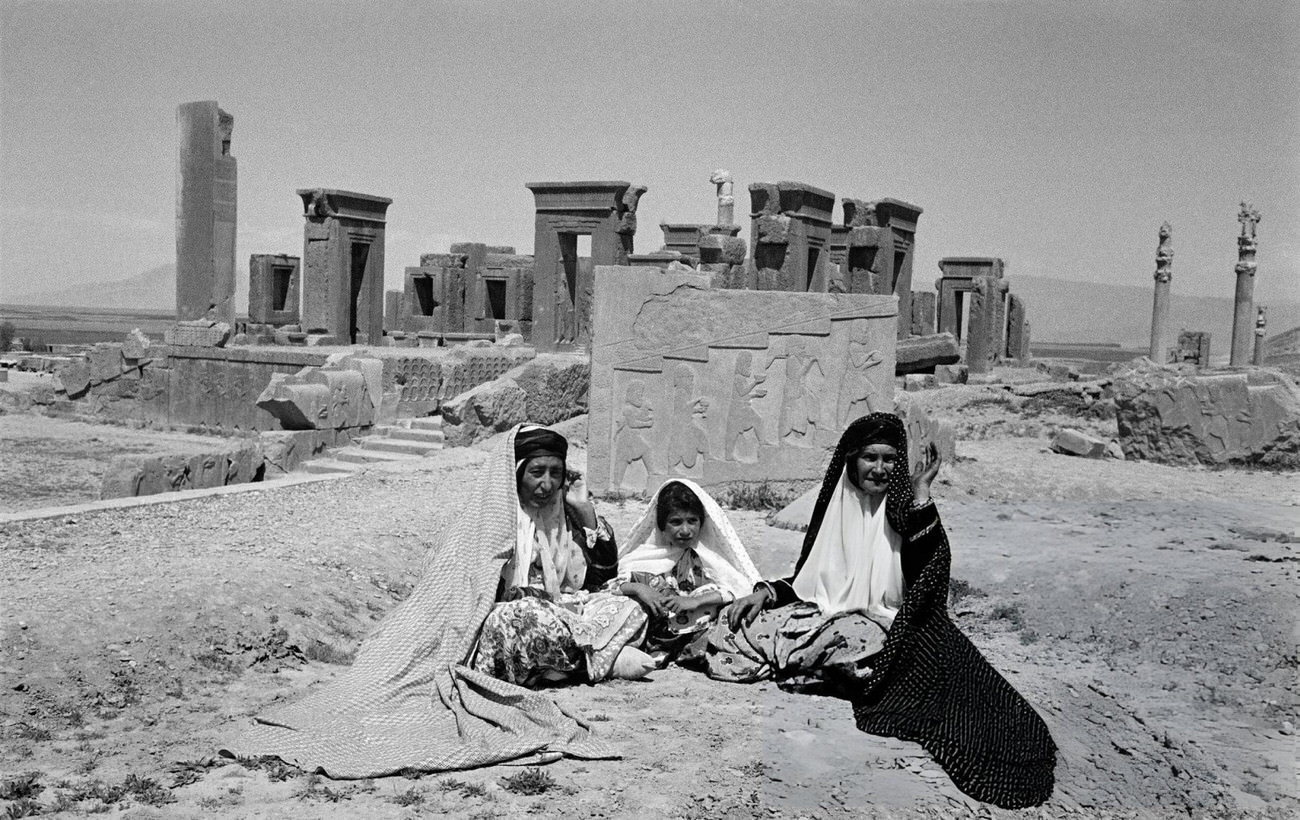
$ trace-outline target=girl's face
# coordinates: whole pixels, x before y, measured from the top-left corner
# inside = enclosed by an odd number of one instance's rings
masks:
[[[850,482],[866,495],[871,497],[883,495],[887,492],[889,475],[895,469],[898,458],[898,450],[889,444],[876,443],[866,446],[848,460],[848,471]]]
[[[548,505],[564,485],[565,473],[565,465],[563,460],[557,456],[539,456],[529,460],[524,466],[518,481],[518,492],[520,503],[527,508],[540,509]]]
[[[665,521],[664,531],[673,546],[685,549],[693,548],[698,538],[702,524],[700,516],[693,511],[681,509],[675,509],[670,512]]]

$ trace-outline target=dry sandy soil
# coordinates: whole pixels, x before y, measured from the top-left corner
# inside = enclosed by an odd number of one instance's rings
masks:
[[[954,620],[1045,717],[1060,748],[1056,795],[1043,807],[1018,813],[992,809],[964,798],[918,745],[857,732],[845,702],[719,682],[673,667],[648,680],[556,689],[553,697],[622,747],[621,761],[558,761],[538,769],[508,767],[369,781],[329,781],[270,763],[234,762],[215,755],[259,711],[307,692],[337,674],[363,636],[411,588],[425,552],[459,503],[481,450],[448,450],[413,465],[380,468],[336,480],[0,525],[0,816],[22,816],[23,810],[126,817],[900,817],[1294,817],[1300,812],[1295,747],[1297,650],[1296,542],[1300,542],[1300,477],[1293,474],[1172,468],[1143,463],[1081,460],[1047,451],[1048,436],[1062,423],[1113,434],[1113,420],[1008,400],[999,389],[972,386],[929,392],[922,398],[961,429],[958,463],[946,465],[935,491],[953,546]],[[784,574],[797,556],[800,533],[768,527],[764,512],[736,511],[732,518],[763,573]],[[624,532],[641,511],[636,501],[606,500],[600,509]]]

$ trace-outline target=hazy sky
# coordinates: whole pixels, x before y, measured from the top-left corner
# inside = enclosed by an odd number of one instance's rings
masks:
[[[663,244],[658,222],[712,222],[716,208],[709,172],[723,166],[735,176],[738,221],[748,230],[749,182],[797,179],[854,198],[896,197],[921,205],[915,282],[930,287],[943,255],[1002,255],[1015,273],[1150,286],[1160,221],[1174,224],[1174,291],[1192,295],[1232,295],[1238,201],[1248,198],[1262,213],[1256,301],[1300,298],[1300,2],[1274,2],[956,2],[455,2],[1,2],[0,30],[0,295],[122,278],[175,259],[176,105],[212,98],[235,117],[232,151],[239,165],[237,258],[243,272],[250,253],[302,253],[302,220],[296,187],[326,186],[390,197],[386,259],[388,288],[400,288],[403,268],[457,240],[532,247],[533,203],[525,181],[623,179],[646,185],[635,249],[650,252]]]

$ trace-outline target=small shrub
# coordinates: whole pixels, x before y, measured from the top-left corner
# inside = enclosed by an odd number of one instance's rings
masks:
[[[39,726],[24,723],[19,725],[16,733],[19,738],[37,741],[46,741],[51,739],[52,734],[49,729]]]
[[[590,716],[588,720],[592,722],[607,722],[611,720],[610,715],[603,713],[597,713]]]
[[[783,493],[774,488],[769,481],[753,483],[738,483],[728,487],[723,496],[724,503],[733,509],[762,511],[769,510],[778,510],[784,507],[790,499]]]
[[[350,666],[355,658],[355,652],[339,649],[330,644],[314,640],[302,653],[307,660],[320,662],[333,665]]]
[[[460,790],[462,794],[467,797],[482,797],[487,794],[487,790],[485,786],[477,783],[467,783],[462,786]]]
[[[511,776],[502,779],[501,784],[505,790],[517,794],[529,796],[542,794],[557,785],[554,779],[546,772],[538,768],[528,768]]]
[[[387,800],[397,805],[406,807],[415,806],[421,806],[426,800],[425,794],[415,787],[413,787],[404,792],[399,792]]]
[[[42,806],[34,800],[23,798],[9,805],[6,810],[4,816],[6,820],[11,820],[15,818],[21,818],[40,815]]]
[[[7,800],[19,800],[36,797],[44,790],[44,786],[38,782],[42,774],[38,772],[32,772],[25,775],[9,780],[4,781],[0,786],[0,799]]]
[[[986,593],[982,590],[961,579],[955,578],[950,578],[949,589],[949,604],[954,605],[967,598],[986,597]]]
[[[170,803],[176,802],[176,798],[171,795],[169,790],[153,779],[139,776],[134,774],[129,774],[125,779],[122,785],[124,790],[141,803],[157,807]]]
[[[1009,622],[1014,630],[1018,630],[1022,629],[1024,625],[1022,613],[1018,605],[1000,605],[995,607],[991,614],[991,620],[1005,620]]]
[[[463,790],[466,786],[466,782],[451,778],[445,778],[438,781],[434,786],[440,791],[447,792]]]

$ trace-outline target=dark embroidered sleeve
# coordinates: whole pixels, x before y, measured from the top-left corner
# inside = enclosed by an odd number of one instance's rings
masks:
[[[794,578],[792,575],[790,578],[767,581],[760,581],[754,589],[767,588],[771,594],[767,608],[774,608],[786,606],[803,600],[794,592],[792,585]]]
[[[937,507],[932,501],[912,511],[908,522],[914,527],[901,551],[901,561],[905,582],[909,585],[914,584],[921,572],[933,557],[937,548],[946,541],[946,533],[940,519]]]
[[[583,527],[575,512],[566,505],[566,511],[571,534],[582,550],[587,564],[587,569],[583,589],[589,591],[597,591],[618,574],[618,549],[613,531],[606,519],[598,515],[596,528],[592,530]]]

